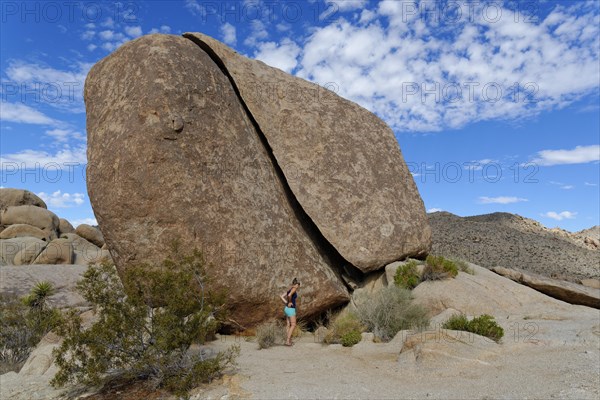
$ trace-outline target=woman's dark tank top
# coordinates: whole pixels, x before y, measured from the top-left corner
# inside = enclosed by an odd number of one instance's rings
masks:
[[[296,302],[297,294],[295,291],[291,298],[292,308],[296,308]],[[289,294],[292,289],[289,289],[287,292],[288,298],[289,296]]]

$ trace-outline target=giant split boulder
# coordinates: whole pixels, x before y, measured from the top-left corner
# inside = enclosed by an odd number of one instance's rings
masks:
[[[391,261],[426,254],[430,245],[430,233],[422,201],[390,129],[370,112],[325,90],[256,61],[246,59],[220,43],[198,33],[184,36],[149,35],[128,43],[93,67],[85,84],[88,140],[88,192],[102,233],[120,272],[133,263],[162,261],[174,240],[179,240],[183,249],[203,249],[217,283],[228,289],[233,321],[247,327],[277,314],[280,303],[277,297],[294,276],[302,282],[300,314],[308,317],[348,301],[349,293],[341,277],[343,271],[359,274],[380,268]],[[269,85],[274,93],[258,93]]]
[[[364,272],[377,269],[391,262],[407,256],[421,256],[428,252],[431,236],[423,203],[391,129],[380,119],[367,110],[338,96],[333,92],[255,60],[244,57],[215,39],[199,33],[184,34],[209,53],[227,71],[240,95],[242,103],[246,106],[272,150],[275,159],[298,202],[323,235],[347,261]]]

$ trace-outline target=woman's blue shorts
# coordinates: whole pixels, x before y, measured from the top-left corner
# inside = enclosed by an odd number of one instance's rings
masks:
[[[291,317],[296,316],[296,309],[292,307],[287,307],[287,305],[284,309],[284,314],[285,312],[286,317]]]

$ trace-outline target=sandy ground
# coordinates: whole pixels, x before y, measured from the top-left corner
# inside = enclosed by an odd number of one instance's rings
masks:
[[[557,343],[526,342],[525,335],[516,342],[510,339],[501,344],[488,342],[487,352],[478,349],[465,357],[452,355],[450,348],[445,354],[434,351],[417,362],[412,350],[399,355],[403,345],[397,342],[386,344],[364,341],[352,348],[344,348],[340,345],[323,345],[315,342],[311,334],[304,337],[291,348],[280,345],[258,351],[256,343],[225,337],[209,346],[216,349],[225,348],[233,343],[239,343],[242,350],[237,371],[217,384],[194,395],[194,399],[226,399],[241,398],[264,399],[469,399],[564,399],[597,399],[600,395],[600,354],[597,342],[589,341],[561,345]],[[457,343],[445,343],[444,347],[452,348]],[[461,342],[459,346],[472,346]]]

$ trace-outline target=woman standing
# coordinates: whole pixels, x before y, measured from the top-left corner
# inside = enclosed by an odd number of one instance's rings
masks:
[[[287,324],[286,330],[287,336],[285,346],[292,346],[291,337],[295,328],[296,324],[296,301],[298,294],[298,290],[301,283],[294,277],[291,288],[285,293],[280,296],[282,300],[286,305],[284,312],[286,316]]]

